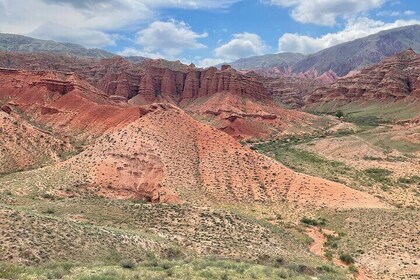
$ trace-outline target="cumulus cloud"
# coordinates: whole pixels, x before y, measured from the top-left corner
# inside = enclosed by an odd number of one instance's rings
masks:
[[[139,0],[144,3],[150,6],[161,7],[185,8],[192,9],[201,9],[206,8],[204,9],[226,8],[237,2],[242,1],[240,0],[198,0],[194,1],[190,0]]]
[[[350,18],[351,17],[361,13],[366,12],[372,9],[381,7],[387,0],[309,0],[268,0],[269,4],[292,8],[291,15],[296,21],[304,23],[312,23],[320,25],[329,26],[335,25],[338,17]]]
[[[279,52],[298,52],[306,54],[316,52],[322,49],[370,35],[385,30],[413,24],[420,24],[420,20],[397,20],[391,23],[387,23],[380,21],[374,20],[364,17],[360,17],[354,20],[348,21],[346,27],[341,31],[334,33],[328,33],[319,37],[313,37],[296,34],[286,33],[279,38]]]
[[[147,52],[150,52],[160,50],[166,54],[172,56],[176,55],[187,49],[192,49],[205,48],[205,46],[197,41],[198,39],[208,37],[207,33],[200,34],[193,31],[190,26],[183,22],[179,22],[172,20],[167,22],[157,21],[153,22],[146,28],[138,32],[136,42],[144,47]]]
[[[133,31],[138,26],[155,18],[159,9],[164,8],[205,9],[225,8],[240,0],[200,0],[195,1],[191,0],[29,0],[0,0],[0,31],[25,35],[32,34],[41,34],[47,39],[77,42],[83,45],[99,47],[115,44],[114,36],[108,34],[118,33],[122,29]],[[49,33],[50,26],[56,26],[57,32]],[[94,40],[85,34],[98,35],[98,39]]]
[[[121,51],[117,53],[118,55],[125,56],[138,56],[145,57],[153,59],[165,58],[165,55],[162,54],[157,52],[158,53],[149,52],[142,50],[141,50],[134,48],[129,47],[125,48]]]
[[[225,62],[225,60],[220,58],[206,58],[204,59],[195,61],[196,66],[204,68],[216,65]]]
[[[234,34],[232,39],[227,43],[222,45],[215,49],[215,53],[217,58],[221,58],[230,60],[234,60],[242,57],[246,57],[263,54],[267,50],[267,46],[265,44],[257,34],[250,33],[244,32],[245,33]]]
[[[221,40],[217,43],[221,45],[214,50],[214,57],[203,58],[196,58],[194,61],[195,64],[200,67],[207,67],[212,66],[226,62],[230,62],[236,60],[240,58],[264,54],[268,51],[269,48],[257,34],[245,32],[243,33],[233,34],[231,40],[224,44],[223,45]]]
[[[411,16],[416,14],[416,12],[412,10],[407,10],[402,13],[407,16]]]
[[[70,28],[64,26],[60,26],[51,24],[47,24],[40,27],[29,34],[31,36],[42,39],[49,39],[53,38],[55,41],[62,42],[70,42],[78,44],[82,44],[86,47],[91,47],[104,46],[115,45],[114,36],[105,33],[101,31],[95,30],[84,29]]]
[[[379,12],[375,14],[378,16],[382,16],[395,17],[407,16],[411,16],[416,14],[416,12],[412,10],[407,10],[400,12],[401,11],[396,11],[384,10]]]

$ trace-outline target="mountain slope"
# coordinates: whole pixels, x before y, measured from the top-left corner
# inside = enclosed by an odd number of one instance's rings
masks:
[[[32,125],[11,110],[11,106],[3,105],[0,111],[0,174],[38,167],[45,164],[52,163],[59,160],[62,155],[73,153],[72,147],[64,141],[56,138],[48,131],[43,130]]]
[[[0,69],[0,100],[5,100],[10,108],[18,110],[31,117],[36,122],[51,128],[56,132],[64,136],[74,135],[93,136],[100,135],[106,131],[121,127],[138,118],[140,114],[137,109],[133,107],[127,108],[127,105],[122,104],[118,105],[107,99],[103,92],[95,88],[88,83],[82,80],[73,74],[47,71],[25,71]]]
[[[255,56],[246,58],[241,58],[233,62],[227,63],[236,69],[241,70],[246,70],[264,68],[271,68],[276,67],[281,69],[286,68],[292,66],[305,57],[305,55],[298,53],[285,52],[285,53],[272,54],[268,54],[259,56]],[[219,68],[222,64],[218,65]]]
[[[353,75],[339,79],[335,82],[329,85],[317,88],[311,95],[305,98],[307,103],[315,103],[337,101],[351,102],[352,101],[369,100],[377,102],[383,100],[400,100],[406,98],[420,98],[420,55],[410,49],[385,59],[381,63],[370,66]]]
[[[99,49],[89,49],[76,44],[70,43],[66,43],[56,42],[49,40],[42,40],[20,35],[0,33],[0,50],[11,51],[24,52],[28,52],[32,53],[37,52],[45,52],[64,55],[72,55],[80,57],[87,57],[99,59],[105,58],[109,58],[115,56],[115,55],[107,51]]]
[[[356,207],[385,207],[378,199],[340,184],[294,172],[274,160],[259,154],[239,144],[235,139],[216,129],[196,121],[182,110],[170,104],[154,104],[140,108],[142,116],[130,124],[118,130],[100,137],[94,144],[81,153],[64,162],[37,170],[1,178],[0,184],[18,188],[20,192],[25,193],[35,186],[42,192],[49,191],[58,195],[63,184],[75,192],[88,190],[109,198],[144,199],[155,202],[184,202],[206,204],[220,203],[277,202],[286,200],[297,205],[309,205],[315,207],[349,208]]]
[[[285,109],[279,106],[271,100],[264,100],[264,101],[249,97],[245,97],[228,91],[224,91],[215,94],[209,97],[199,98],[187,105],[184,109],[191,113],[194,117],[203,122],[219,129],[239,140],[262,139],[275,138],[292,128],[298,133],[301,129],[306,132],[316,129],[315,123],[319,117],[301,112]]]
[[[416,52],[420,52],[420,25],[412,25],[384,31],[362,38],[352,41],[340,44],[323,50],[314,54],[309,55],[296,64],[293,71],[297,73],[314,69],[321,73],[331,70],[341,77],[353,70],[359,69],[371,64],[377,63],[386,57],[393,55],[406,49],[411,48]]]

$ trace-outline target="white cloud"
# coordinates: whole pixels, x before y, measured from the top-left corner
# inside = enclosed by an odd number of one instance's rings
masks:
[[[329,33],[319,37],[313,37],[296,34],[286,33],[281,37],[279,39],[279,52],[298,52],[308,54],[345,42],[370,35],[385,30],[413,24],[420,24],[420,20],[397,20],[391,23],[386,23],[381,21],[377,21],[364,17],[360,17],[354,20],[348,21],[346,27],[341,31],[334,33]]]
[[[268,0],[268,3],[284,7],[292,8],[291,15],[296,21],[304,23],[311,23],[328,26],[335,25],[337,17],[349,18],[372,9],[381,7],[387,0]]]
[[[215,49],[215,53],[217,58],[221,58],[229,60],[234,60],[242,57],[246,57],[263,54],[267,50],[267,46],[265,44],[257,34],[250,33],[244,32],[245,33],[234,34],[233,36],[234,38],[227,43]]]
[[[191,30],[190,26],[183,22],[178,22],[173,20],[167,22],[157,21],[153,22],[146,28],[138,32],[136,42],[144,47],[145,51],[150,52],[160,50],[164,53],[171,56],[177,55],[186,49],[192,49],[205,48],[205,46],[197,41],[198,39],[208,37],[207,33],[198,34]]]
[[[133,31],[140,25],[155,18],[160,8],[208,9],[225,8],[240,0],[199,0],[195,1],[191,0],[0,0],[0,31],[10,33],[26,35],[34,33],[41,34],[46,38],[54,40],[59,39],[97,47],[115,44],[114,36],[105,35],[123,30]],[[58,31],[50,33],[51,26],[55,26]],[[85,35],[89,33],[93,36],[98,36],[101,38],[95,39]]]
[[[195,62],[196,66],[200,67],[205,68],[219,64],[225,62],[225,60],[220,58],[204,58],[206,59],[198,60]]]
[[[405,16],[411,16],[416,14],[416,12],[412,10],[406,10],[402,12],[398,11],[397,11],[383,10],[385,11],[380,11],[375,15],[380,16],[396,17]]]
[[[204,58],[204,59],[197,57],[194,59],[194,63],[199,67],[207,67],[212,66],[226,62],[230,62],[236,60],[240,58],[264,54],[269,48],[257,34],[245,32],[243,33],[233,34],[233,38],[228,42],[224,44],[219,40],[218,44],[222,44],[214,50],[214,57]]]
[[[148,5],[148,6],[161,7],[185,8],[192,9],[207,9],[226,8],[237,2],[242,0],[199,0],[195,1],[189,0],[139,0],[142,2]]]
[[[91,47],[104,46],[115,45],[114,36],[105,33],[101,31],[95,30],[84,29],[70,28],[63,26],[56,25],[50,24],[45,25],[41,26],[36,30],[30,33],[29,35],[37,38],[44,39],[53,39],[60,42],[70,42],[78,44],[82,44],[86,47]]]
[[[134,48],[128,48],[125,48],[121,51],[117,53],[118,55],[125,56],[140,56],[154,59],[165,58],[165,55],[158,53],[147,52],[143,50],[139,50]]]
[[[416,12],[412,10],[407,10],[402,13],[407,16],[411,16],[416,14]]]

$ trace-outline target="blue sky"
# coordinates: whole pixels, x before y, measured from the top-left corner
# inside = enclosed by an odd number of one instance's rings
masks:
[[[193,62],[201,67],[249,56],[288,51],[306,53],[312,53],[327,47],[395,27],[420,23],[420,1],[416,0],[253,0],[67,0],[0,0],[0,32],[23,34],[39,38],[78,43],[87,47],[99,47],[123,55],[140,55],[155,58],[178,59],[186,63]]]

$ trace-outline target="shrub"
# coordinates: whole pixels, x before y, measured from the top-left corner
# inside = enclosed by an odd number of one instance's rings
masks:
[[[340,236],[336,236],[328,234],[325,236],[327,237],[327,241],[323,244],[331,248],[337,248],[338,246],[338,241],[340,240]]]
[[[348,268],[351,273],[358,273],[358,270],[356,266],[352,264],[352,266],[351,264]]]
[[[335,115],[337,118],[341,118],[344,117],[344,113],[340,110],[336,112]]]
[[[183,254],[180,248],[176,247],[168,247],[164,252],[165,259],[166,258],[172,260],[180,258],[184,255]]]
[[[227,273],[226,272],[222,275],[221,279],[224,280],[228,280],[229,278]]]
[[[135,268],[136,264],[133,260],[123,260],[122,262],[121,260],[120,266],[127,269],[131,269]]]
[[[405,178],[401,177],[398,179],[398,183],[403,184],[410,184],[419,183],[420,185],[420,176],[411,176],[413,177],[409,177]]]
[[[317,268],[317,269],[322,272],[334,272],[334,269],[333,268],[329,266],[324,265]]]
[[[326,250],[325,255],[325,256],[328,260],[332,260],[333,258],[333,254],[330,250]]]
[[[351,255],[344,253],[340,254],[340,257],[339,257],[341,261],[347,264],[352,264],[356,261],[354,259]]]
[[[301,222],[307,225],[316,226],[320,225],[322,226],[326,224],[326,220],[324,218],[314,219],[307,217],[303,217],[301,220]]]
[[[42,198],[47,199],[54,200],[55,197],[51,194],[49,193],[44,193],[42,196]]]
[[[55,212],[56,211],[52,208],[48,208],[42,213],[47,214],[54,214]]]

